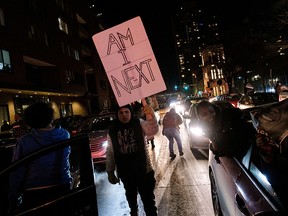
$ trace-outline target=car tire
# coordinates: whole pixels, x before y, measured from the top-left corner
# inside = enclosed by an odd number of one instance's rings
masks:
[[[215,216],[223,216],[221,208],[219,201],[218,192],[217,188],[216,183],[212,169],[211,171],[210,169],[209,174],[211,189],[211,193],[213,208]]]

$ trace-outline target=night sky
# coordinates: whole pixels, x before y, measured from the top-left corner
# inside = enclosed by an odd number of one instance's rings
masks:
[[[107,25],[107,29],[137,16],[141,17],[143,23],[163,77],[165,81],[167,88],[172,90],[175,84],[179,84],[176,52],[175,47],[174,35],[171,21],[171,17],[175,15],[176,6],[180,4],[181,1],[198,1],[196,0],[172,0],[162,3],[150,0],[140,1],[131,0],[121,1],[94,0],[96,6],[100,7],[103,13],[103,17]],[[257,13],[263,12],[264,3],[259,0],[226,1],[222,0],[210,1],[212,0],[200,0],[200,4],[206,9],[217,15],[217,12],[221,21],[220,26],[221,24],[222,37],[225,41],[226,55],[232,53],[239,53],[239,51],[243,51],[242,57],[239,57],[239,61],[236,59],[235,63],[240,65],[247,54],[251,53],[251,49],[244,52],[245,47],[236,43],[246,37],[246,32],[250,31],[247,28],[243,30],[243,25],[250,25],[253,23],[247,23],[247,16],[255,17],[261,20],[261,16]]]
[[[166,84],[167,89],[172,89],[175,84],[178,84],[177,71],[177,63],[174,40],[174,35],[172,29],[171,17],[174,13],[173,11],[175,7],[173,6],[173,2],[168,3],[167,1],[165,4],[165,8],[157,2],[151,0],[147,0],[142,2],[128,0],[126,1],[113,2],[109,1],[104,1],[100,3],[96,3],[102,8],[103,13],[103,17],[106,23],[106,28],[112,27],[123,22],[138,16],[140,16],[144,26],[151,45],[163,77]]]

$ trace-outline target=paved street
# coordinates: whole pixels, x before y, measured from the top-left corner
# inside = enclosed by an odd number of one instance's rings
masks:
[[[181,137],[183,142],[184,156],[180,158],[176,143],[174,146],[177,156],[174,161],[170,161],[168,146],[168,139],[161,134],[162,128],[156,136],[155,143],[155,149],[150,151],[151,156],[155,167],[156,187],[155,192],[159,215],[160,216],[210,216],[214,215],[213,212],[210,190],[210,186],[208,174],[207,159],[204,155],[197,151],[192,154],[188,143],[186,129],[183,124],[181,127]],[[106,172],[96,174],[99,216],[129,216],[130,209],[126,200],[122,183],[121,184],[113,185],[108,182]],[[139,202],[140,216],[145,216],[140,200]]]

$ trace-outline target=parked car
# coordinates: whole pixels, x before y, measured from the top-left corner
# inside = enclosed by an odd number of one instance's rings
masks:
[[[183,115],[184,123],[187,129],[188,138],[189,140],[191,150],[192,149],[204,149],[208,150],[210,141],[207,137],[206,138],[202,129],[199,125],[199,121],[197,117],[196,111],[196,107],[197,105],[200,101],[197,102],[192,104],[190,107],[188,115]],[[216,105],[222,109],[231,108],[235,108],[232,104],[227,101],[212,101],[211,103],[215,104]]]
[[[59,125],[69,131],[71,135],[72,136],[76,134],[78,129],[82,123],[85,119],[87,117],[84,117],[80,115],[74,115],[70,116],[67,116],[58,118],[53,121],[53,125]]]
[[[264,174],[258,166],[259,162],[259,156],[257,144],[252,144],[242,159],[233,157],[223,156],[216,158],[210,150],[208,163],[210,183],[211,183],[211,193],[214,211],[216,215],[230,216],[231,215],[235,216],[252,215],[270,215],[268,216],[277,215],[288,215],[287,209],[288,205],[286,196],[286,201],[281,200],[276,192],[268,181]],[[286,181],[285,185],[288,186]]]
[[[240,99],[237,104],[237,107],[241,109],[245,109],[257,106],[260,107],[260,106],[269,105],[275,103],[276,103],[279,101],[278,96],[278,94],[269,92],[259,92],[257,93],[252,93],[245,95],[243,95]]]
[[[70,156],[71,166],[71,175],[73,179],[70,190],[56,198],[46,203],[43,203],[30,209],[24,210],[19,209],[16,215],[30,216],[41,215],[79,215],[83,216],[98,215],[96,190],[94,170],[89,147],[89,139],[87,135],[79,135],[63,141],[55,143],[28,155],[22,159],[14,162],[0,171],[0,199],[1,203],[0,208],[0,215],[7,216],[8,206],[9,180],[10,173],[11,173],[21,166],[26,166],[27,162],[31,162],[39,157],[67,146],[71,146],[72,151]]]
[[[88,134],[93,162],[96,164],[103,163],[106,161],[106,150],[108,142],[107,141],[108,130],[112,124],[113,120],[117,117],[116,116],[114,112],[110,112],[106,113],[95,115],[88,116],[83,122],[79,128],[78,129],[76,134]]]
[[[243,94],[237,93],[232,93],[228,94],[229,93],[225,94],[222,94],[218,96],[217,96],[215,100],[225,100],[229,102],[235,107],[237,108],[237,104],[240,99],[242,95]]]

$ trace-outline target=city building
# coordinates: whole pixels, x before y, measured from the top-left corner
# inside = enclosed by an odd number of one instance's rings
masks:
[[[189,92],[189,94],[196,95],[205,93],[214,96],[225,93],[229,90],[223,74],[223,66],[225,63],[225,55],[219,32],[219,28],[216,16],[211,13],[204,11],[198,3],[194,1],[184,1],[177,11],[174,22],[175,30],[175,40],[177,54],[178,58],[180,87],[185,91]]]
[[[67,116],[74,114],[86,115],[99,112],[110,108],[112,95],[108,80],[92,40],[92,36],[103,29],[102,25],[97,13],[89,7],[89,4],[84,0],[80,1],[74,0],[53,0],[49,1],[35,0],[15,1],[17,0],[5,0],[0,2],[0,121],[6,120],[13,124],[15,113],[21,113],[30,104],[36,101],[43,101],[52,103],[53,107],[56,111],[55,118]]]

